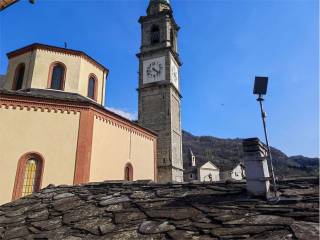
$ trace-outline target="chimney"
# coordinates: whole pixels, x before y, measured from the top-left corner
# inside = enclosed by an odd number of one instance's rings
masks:
[[[242,144],[243,146],[244,157],[244,161],[246,172],[246,184],[247,192],[251,194],[256,196],[260,196],[269,197],[270,193],[270,180],[269,182],[270,177],[269,173],[267,160],[268,154],[266,147],[262,144],[258,138],[247,138],[249,139],[244,139]]]

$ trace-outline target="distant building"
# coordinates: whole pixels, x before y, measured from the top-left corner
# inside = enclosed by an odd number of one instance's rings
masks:
[[[220,171],[218,167],[214,165],[211,161],[207,161],[205,164],[197,163],[196,158],[191,149],[189,151],[190,161],[190,166],[185,170],[184,175],[184,181],[203,181],[201,182],[210,181],[219,181],[220,179]]]
[[[241,163],[236,163],[234,164],[220,166],[220,179],[223,180],[243,180],[245,177],[245,172],[244,165]]]
[[[209,181],[232,180],[242,180],[245,178],[245,174],[244,165],[239,162],[223,162],[223,164],[216,164],[211,161],[207,161],[204,163],[196,160],[196,157],[191,149],[189,149],[189,165],[185,168],[184,175],[184,181],[190,182],[191,181]]]

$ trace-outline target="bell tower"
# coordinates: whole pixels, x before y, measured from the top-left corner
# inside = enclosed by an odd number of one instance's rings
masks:
[[[181,100],[179,70],[181,63],[178,53],[177,44],[177,37],[179,28],[174,19],[172,9],[168,0],[150,0],[147,10],[147,15],[140,17],[139,22],[141,26],[142,35],[140,51],[137,55],[139,59],[139,85],[138,89],[139,97],[139,111],[138,118],[139,124],[154,131],[158,134],[157,152],[158,181],[163,182],[174,181],[183,182],[183,176],[182,142],[181,121]]]

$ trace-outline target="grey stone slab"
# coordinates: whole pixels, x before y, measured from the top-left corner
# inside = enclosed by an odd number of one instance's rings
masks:
[[[64,240],[81,240],[86,239],[81,237],[75,236],[67,236],[69,237],[65,237]]]
[[[170,204],[170,203],[172,199],[170,200],[171,199],[165,200],[159,200],[157,199],[156,201],[140,202],[135,202],[137,205],[145,209],[152,208],[157,208],[165,206],[169,204]]]
[[[217,211],[217,212],[213,214],[211,213],[208,214],[208,216],[213,218],[218,221],[223,222],[231,221],[240,219],[244,217],[247,217],[256,215],[259,213],[250,212],[241,210],[235,211],[237,210],[220,210],[222,211]]]
[[[28,229],[30,232],[34,234],[35,233],[36,234],[41,232],[39,229],[32,226],[28,227]]]
[[[105,209],[106,211],[111,212],[115,212],[122,211],[124,208],[122,204],[114,204],[112,205],[108,205]]]
[[[114,213],[114,220],[116,224],[123,223],[130,221],[145,219],[147,218],[145,214],[144,213],[139,211],[134,211],[136,212],[118,212]]]
[[[319,238],[319,224],[317,223],[308,222],[300,221],[296,221],[290,226],[293,231],[295,236],[299,239],[304,240],[318,240]]]
[[[170,231],[175,230],[175,226],[172,225],[165,221],[165,222],[148,221],[144,221],[140,226],[139,228],[139,232],[143,234],[150,234],[161,233]]]
[[[43,221],[32,222],[31,225],[39,229],[44,230],[52,230],[60,227],[62,223],[62,217],[58,217],[56,218],[50,219]]]
[[[134,191],[130,196],[131,199],[150,199],[156,196],[155,195],[155,194],[151,192],[139,191]]]
[[[194,228],[195,227],[199,229],[212,229],[221,227],[221,225],[210,223],[206,223],[194,222],[191,224]]]
[[[25,205],[27,206],[23,206],[17,209],[15,209],[11,211],[7,211],[4,215],[7,217],[14,217],[22,215],[28,211],[28,210],[32,209],[32,205]]]
[[[278,230],[274,231],[269,231],[263,232],[259,234],[253,236],[247,239],[254,240],[281,240],[290,240],[294,239],[294,237],[292,233],[290,231],[286,230]]]
[[[256,216],[251,216],[243,218],[236,220],[226,222],[223,224],[230,225],[288,225],[288,226],[292,224],[294,220],[291,218],[282,217],[270,215],[254,215]]]
[[[157,209],[147,210],[146,212],[149,217],[154,218],[161,218],[177,220],[181,220],[193,217],[201,213],[199,211],[193,208],[163,208],[161,209]]]
[[[77,197],[73,197],[75,196],[72,197],[64,198],[57,200],[52,203],[52,205],[55,210],[64,212],[65,211],[76,208],[84,204],[85,204],[85,202],[81,200]]]
[[[8,239],[12,239],[16,238],[23,237],[29,234],[29,232],[27,228],[28,227],[22,226],[21,227],[17,227],[13,228],[10,229],[5,231],[4,234],[4,240]]]
[[[124,197],[115,197],[101,201],[100,200],[99,205],[104,206],[115,204],[131,201],[127,196],[122,196]]]
[[[75,222],[86,219],[90,217],[97,216],[104,213],[103,209],[101,209],[92,205],[86,205],[84,206],[67,213],[63,215],[63,221],[65,224],[69,224],[73,222]]]
[[[73,229],[74,228],[87,231],[95,235],[103,235],[109,232],[113,232],[112,231],[115,227],[116,226],[112,223],[112,219],[110,218],[98,218],[100,219],[94,218],[96,219],[89,219],[78,222],[73,225]]]
[[[62,226],[58,228],[53,230],[47,231],[43,231],[37,234],[35,234],[33,235],[33,239],[39,239],[58,240],[63,239],[70,235],[71,230],[69,227],[65,226]]]
[[[102,238],[100,239],[107,239],[128,240],[144,240],[148,239],[151,240],[152,238],[145,236],[141,234],[139,234],[137,230],[127,230],[129,231],[125,231],[117,233],[108,234],[106,235]]]
[[[25,219],[26,217],[22,215],[23,216],[9,217],[1,216],[0,219],[0,226],[2,225],[16,223],[21,223],[25,222]]]
[[[244,235],[248,234],[251,235],[261,233],[266,231],[277,230],[281,229],[281,227],[279,226],[234,226],[230,227],[216,227],[211,230],[211,234],[218,237],[233,235],[232,236],[240,235]]]
[[[55,200],[59,200],[59,199],[72,197],[75,195],[72,193],[66,192],[68,193],[63,193],[55,195],[53,198]]]
[[[180,230],[176,230],[167,233],[170,238],[174,240],[183,240],[181,239],[188,240],[218,240],[218,238],[207,236],[201,235],[200,236],[198,232],[190,231]]]
[[[44,220],[48,219],[49,213],[47,209],[44,209],[44,210],[36,212],[32,212],[28,214],[27,219],[30,221]]]
[[[279,215],[287,217],[291,217],[297,219],[302,219],[308,217],[319,217],[319,212],[307,212],[303,211],[305,212],[298,211],[300,212],[295,212],[283,213],[279,214]]]

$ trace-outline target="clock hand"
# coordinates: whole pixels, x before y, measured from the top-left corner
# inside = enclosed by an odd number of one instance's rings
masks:
[[[161,72],[159,71],[158,71],[154,68],[151,69],[153,70],[159,74]]]

